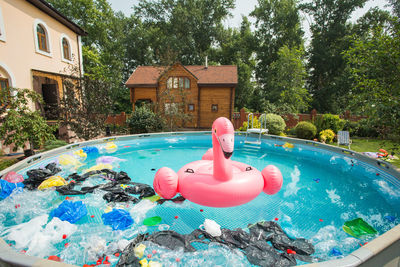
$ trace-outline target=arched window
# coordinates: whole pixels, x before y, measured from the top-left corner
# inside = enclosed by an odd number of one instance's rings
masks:
[[[42,25],[38,24],[37,27],[37,34],[38,46],[39,50],[46,51],[44,52],[49,52],[48,46],[47,43],[47,37],[46,32]]]
[[[70,45],[67,39],[64,37],[62,40],[62,44],[63,58],[67,60],[71,60],[71,54]]]

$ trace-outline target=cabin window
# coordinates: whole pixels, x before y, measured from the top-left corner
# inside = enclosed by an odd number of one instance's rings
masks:
[[[173,88],[176,89],[178,88],[178,77],[174,77],[173,80]]]
[[[195,105],[193,104],[188,104],[188,111],[195,111]]]
[[[172,88],[172,85],[173,77],[169,77],[167,81],[167,88],[170,89]]]
[[[185,79],[185,89],[190,89],[190,81],[186,76]]]
[[[66,60],[70,61],[71,59],[71,47],[69,42],[67,38],[65,37],[63,37],[62,40],[62,50],[63,58]]]
[[[190,80],[186,77],[169,77],[167,80],[167,89],[173,89],[171,88],[178,89],[190,89]]]
[[[214,112],[218,112],[218,104],[212,104],[211,107],[211,111]]]

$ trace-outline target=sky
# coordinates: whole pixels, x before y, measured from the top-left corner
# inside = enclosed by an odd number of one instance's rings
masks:
[[[242,15],[248,16],[249,14],[254,8],[257,3],[257,0],[236,0],[236,8],[232,11],[233,17],[226,20],[224,25],[231,27],[239,27],[242,19]],[[115,11],[122,11],[125,15],[129,16],[133,11],[132,7],[137,4],[140,0],[108,0]],[[385,0],[369,0],[363,8],[355,11],[352,19],[354,21],[364,14],[368,10],[372,7],[378,6],[383,9],[389,9],[384,6],[389,3]],[[303,18],[303,22],[304,26],[308,26],[309,18]],[[250,21],[253,21],[250,17]]]

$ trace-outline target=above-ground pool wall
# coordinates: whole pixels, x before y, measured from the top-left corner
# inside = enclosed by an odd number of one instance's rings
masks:
[[[400,225],[397,226],[342,259],[310,264],[306,266],[400,266]],[[32,156],[0,172],[0,176],[10,171],[18,171],[51,157],[83,147],[88,146],[101,145],[112,141],[141,140],[140,145],[155,144],[151,142],[152,137],[167,137],[172,143],[180,142],[185,143],[189,140],[184,136],[189,136],[196,137],[200,143],[207,139],[211,140],[210,136],[211,132],[207,131],[205,132],[188,132],[170,133],[144,134],[106,138],[79,143],[72,144]],[[396,182],[400,182],[400,172],[394,167],[386,162],[378,161],[353,151],[337,147],[316,142],[298,139],[267,135],[262,137],[262,139],[273,140],[275,144],[281,145],[288,143],[309,149],[311,154],[317,153],[320,148],[327,150],[370,164],[375,168],[391,175],[396,178]],[[5,241],[0,238],[0,267],[5,266],[73,266],[71,265],[37,258],[18,253],[11,249]],[[244,145],[244,135],[237,135],[236,144],[240,146]],[[272,145],[262,143],[261,148]],[[258,134],[253,136],[258,139]]]

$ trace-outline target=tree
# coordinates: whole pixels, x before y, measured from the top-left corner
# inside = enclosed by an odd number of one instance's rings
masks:
[[[368,115],[370,120],[375,122],[380,128],[381,132],[384,136],[390,133],[400,136],[400,71],[398,66],[400,66],[400,34],[400,26],[396,19],[394,18],[389,28],[378,27],[374,27],[367,36],[356,38],[349,49],[345,51],[344,56],[348,64],[348,69],[354,79],[355,84],[351,92],[351,107],[353,111]]]
[[[41,96],[33,91],[28,89],[7,88],[0,90],[0,137],[3,141],[5,145],[14,145],[14,152],[20,148],[24,148],[26,143],[29,142],[29,149],[33,150],[35,144],[42,146],[47,141],[55,139],[53,133],[57,128],[59,126],[50,126],[38,111],[32,111],[30,107],[31,103],[42,102]]]
[[[85,140],[89,140],[98,136],[105,131],[105,121],[112,109],[112,100],[110,94],[110,82],[98,79],[93,79],[88,76],[80,79],[72,77],[63,77],[63,93],[57,111],[60,116],[60,125],[65,127],[75,133],[77,137]]]
[[[304,56],[304,51],[301,49],[293,48],[291,49],[285,45],[278,50],[278,59],[272,63],[270,68],[272,75],[270,94],[269,95],[274,97],[271,102],[276,103],[278,109],[274,112],[281,113],[298,113],[307,109],[310,98],[309,94],[305,86],[305,82],[307,74],[303,60]]]
[[[110,83],[110,92],[113,103],[113,112],[131,111],[131,106],[129,102],[129,92],[124,83],[129,74],[126,68],[125,60],[127,44],[124,42],[126,33],[128,20],[121,12],[115,13],[111,7],[107,0],[49,0],[50,4],[89,33],[82,37],[83,49],[82,53],[84,70],[86,75],[88,75],[93,79],[100,79]]]
[[[269,101],[272,96],[270,95],[271,81],[274,78],[270,68],[272,63],[278,59],[278,50],[285,45],[290,49],[296,47],[303,47],[303,42],[302,38],[303,34],[300,21],[299,10],[297,6],[297,0],[258,0],[258,5],[250,15],[256,18],[255,29],[256,27],[255,33],[258,46],[256,49],[257,55],[256,77],[262,91],[259,95]]]
[[[316,0],[302,4],[300,7],[304,12],[313,18],[313,22],[311,26],[312,40],[308,55],[310,75],[308,82],[309,91],[313,96],[313,107],[322,112],[338,112],[337,108],[338,104],[336,100],[340,96],[345,94],[348,90],[348,84],[344,83],[342,78],[343,72],[346,66],[342,54],[349,46],[349,41],[345,38],[350,32],[351,27],[348,21],[351,15],[354,10],[363,6],[366,0]]]
[[[248,106],[250,103],[250,96],[253,94],[255,85],[254,78],[255,64],[256,66],[255,55],[255,44],[256,42],[255,37],[251,30],[251,24],[247,17],[243,17],[240,28],[240,30],[228,28],[221,33],[217,41],[218,47],[213,50],[212,58],[214,58],[216,64],[231,65],[236,65],[238,69],[238,83],[235,89],[235,107],[240,108]]]
[[[150,40],[150,49],[156,64],[167,65],[179,61],[185,65],[203,64],[205,55],[211,47],[222,28],[222,21],[230,14],[229,10],[234,8],[234,0],[195,0],[191,1],[179,0],[142,0],[135,8],[135,14],[143,23],[151,37]],[[177,55],[168,62],[160,60],[168,55]]]

